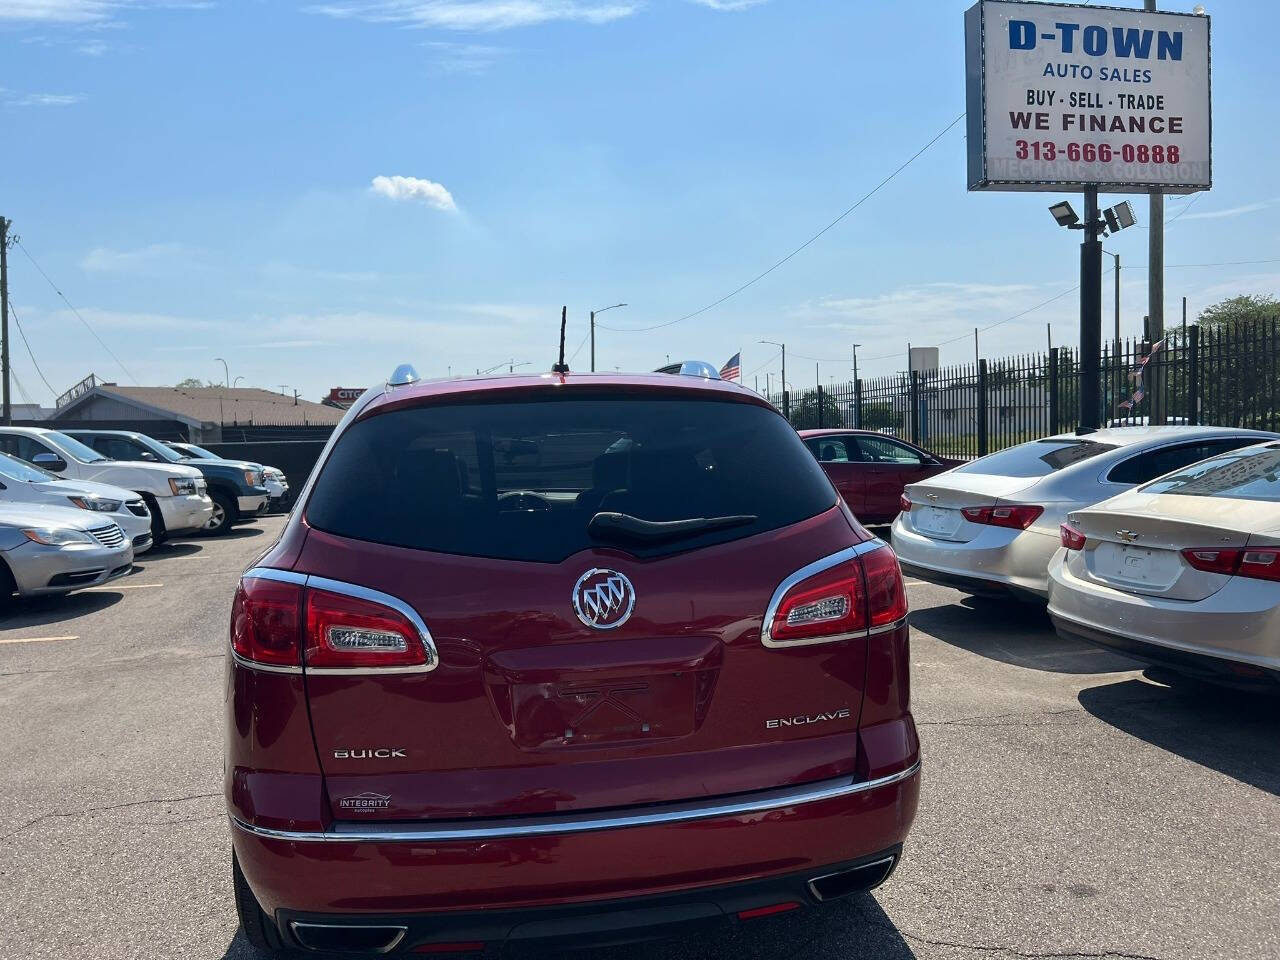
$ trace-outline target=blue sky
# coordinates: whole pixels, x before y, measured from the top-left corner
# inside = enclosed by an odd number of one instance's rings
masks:
[[[59,392],[91,371],[122,382],[171,383],[188,376],[221,378],[220,356],[249,384],[291,386],[316,399],[331,386],[375,383],[405,359],[429,376],[472,371],[508,360],[550,367],[561,303],[570,305],[569,352],[583,340],[588,309],[626,300],[601,323],[638,328],[683,316],[734,290],[827,224],[964,110],[962,2],[877,3],[805,0],[0,0],[0,206],[28,250],[129,371],[117,366],[17,248],[10,253],[12,301],[46,379]],[[598,367],[648,370],[671,356],[722,361],[741,347],[747,384],[779,368],[762,339],[787,341],[791,383],[812,385],[817,356],[822,380],[848,378],[850,343],[859,342],[864,376],[900,370],[907,344],[938,344],[1023,311],[1075,284],[1078,237],[1053,226],[1045,195],[966,194],[962,123],[867,203],[791,261],[741,294],[691,320],[651,332],[599,331]],[[1169,198],[1168,264],[1278,259],[1274,42],[1280,14],[1268,1],[1222,0],[1207,5],[1214,16],[1214,189],[1193,201]],[[1169,269],[1168,316],[1240,292],[1280,292],[1280,263]],[[981,337],[987,357],[1042,348],[1051,322],[1055,343],[1074,343],[1078,301],[1073,293]],[[1123,271],[1124,330],[1139,333],[1146,306],[1145,271]],[[52,398],[18,341],[12,364],[25,393],[48,404]],[[1146,264],[1147,233],[1135,228],[1107,243],[1129,264]],[[942,348],[943,363],[972,358],[971,337]]]

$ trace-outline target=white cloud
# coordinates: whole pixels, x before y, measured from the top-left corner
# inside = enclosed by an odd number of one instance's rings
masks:
[[[691,0],[693,2],[717,11],[738,11],[761,5],[769,0]]]
[[[23,107],[38,106],[69,106],[82,102],[86,97],[82,94],[59,94],[38,92],[26,93],[21,93],[0,88],[0,101],[9,106]]]
[[[127,9],[146,8],[204,9],[213,5],[205,0],[0,0],[0,21],[25,22],[41,22],[53,24],[82,25],[99,25],[111,20],[114,14]]]
[[[433,63],[438,70],[446,73],[476,75],[484,74],[500,58],[509,52],[507,48],[487,45],[441,41],[432,41],[422,44],[425,48],[434,52]]]
[[[81,269],[90,272],[113,273],[145,273],[158,269],[182,257],[187,267],[191,265],[192,251],[180,244],[172,243],[159,243],[132,250],[118,250],[100,247],[92,249],[80,262]]]
[[[400,176],[375,176],[371,183],[371,189],[375,193],[397,201],[420,201],[440,210],[451,212],[456,211],[456,205],[450,192],[441,184],[421,178]]]
[[[557,21],[603,24],[630,16],[641,8],[644,0],[508,0],[341,0],[309,7],[310,12],[346,19],[358,19],[370,22],[403,24],[415,27],[478,31],[498,30],[537,25]]]
[[[1224,209],[1182,214],[1177,216],[1177,220],[1197,220],[1230,218],[1267,209],[1280,203],[1280,199],[1272,199]]]

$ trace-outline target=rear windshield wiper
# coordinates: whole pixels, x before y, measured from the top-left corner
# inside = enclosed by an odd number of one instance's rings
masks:
[[[599,539],[628,540],[651,543],[675,540],[699,535],[708,532],[751,524],[759,518],[755,515],[738,515],[703,518],[693,518],[671,521],[650,521],[627,514],[615,512],[597,512],[587,524],[587,530],[590,535]]]

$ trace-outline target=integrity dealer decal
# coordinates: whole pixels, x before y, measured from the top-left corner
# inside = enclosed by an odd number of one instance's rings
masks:
[[[1106,192],[1140,192],[1154,186],[1175,193],[1206,189],[1211,185],[1210,34],[1209,17],[1068,5],[982,0],[966,13],[969,187],[975,190],[1053,190],[1094,185]]]

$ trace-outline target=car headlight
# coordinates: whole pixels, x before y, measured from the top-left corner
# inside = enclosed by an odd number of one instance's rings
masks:
[[[30,540],[43,545],[58,546],[80,543],[93,543],[97,542],[87,533],[69,528],[45,527],[25,529],[21,532]]]
[[[264,477],[274,480],[284,480],[284,473],[278,469],[270,467],[264,468]]]
[[[246,470],[243,475],[245,484],[251,487],[261,486],[263,480],[262,475],[253,470]]]
[[[199,485],[197,480],[193,478],[171,478],[167,479],[173,495],[178,496],[194,495],[199,492]]]
[[[94,496],[73,496],[68,498],[72,504],[79,508],[97,512],[115,513],[121,509],[122,501],[102,498]]]

